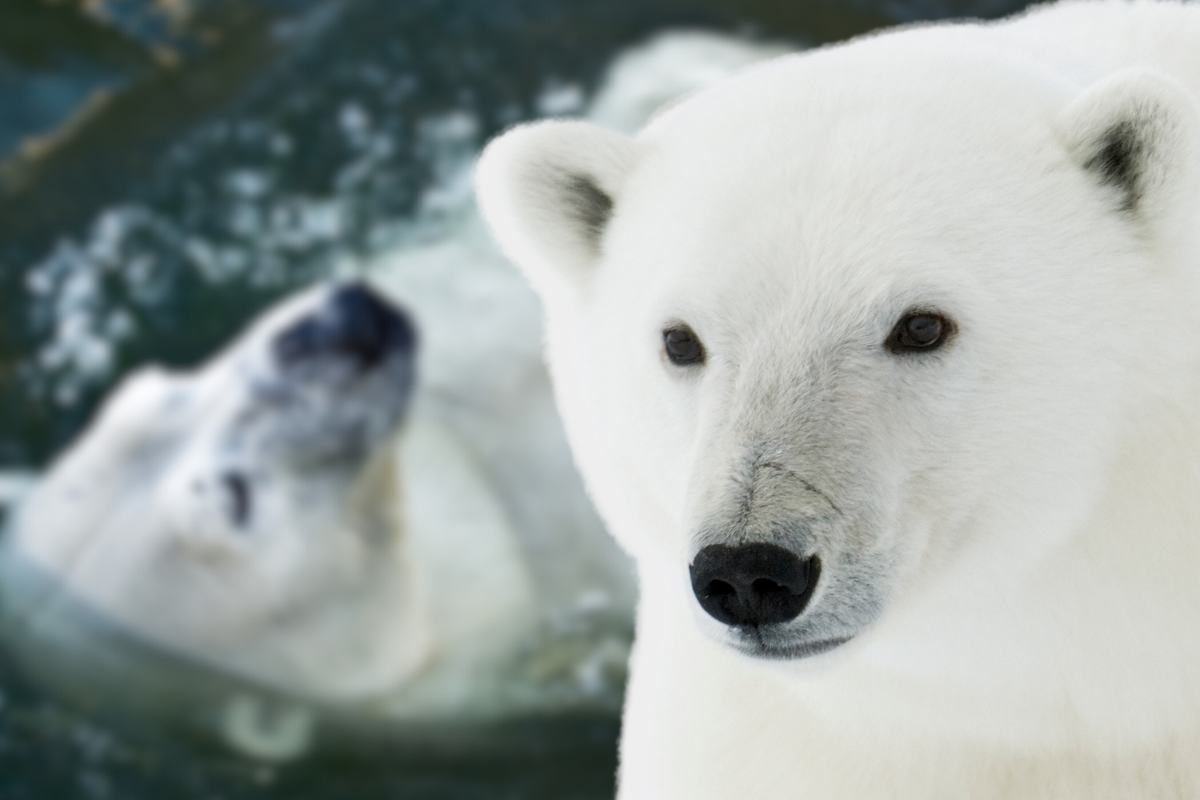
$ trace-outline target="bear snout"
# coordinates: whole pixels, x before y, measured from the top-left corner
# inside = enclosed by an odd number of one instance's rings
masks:
[[[298,322],[278,335],[274,343],[275,356],[283,363],[288,364],[330,354],[338,354],[349,357],[365,369],[371,369],[389,356],[398,355],[411,357],[416,348],[416,330],[406,312],[389,303],[365,285],[353,283],[344,286],[335,291],[318,312]]]
[[[821,566],[817,556],[802,557],[778,545],[763,543],[737,545],[709,545],[699,551],[689,568],[693,591],[702,609],[713,618],[726,625],[738,627],[752,627],[789,622],[800,615],[813,595],[819,579]]]

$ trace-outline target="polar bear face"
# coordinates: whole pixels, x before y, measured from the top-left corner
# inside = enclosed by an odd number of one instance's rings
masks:
[[[409,399],[413,382],[415,334],[406,316],[363,287],[351,286],[302,297],[270,315],[203,373],[178,380],[161,374],[137,381],[113,403],[115,415],[157,413],[187,427],[168,434],[176,446],[160,487],[159,504],[165,525],[180,534],[186,547],[214,562],[246,556],[284,564],[293,556],[305,560],[318,531],[345,528],[345,498],[351,498],[366,466],[383,455]],[[367,531],[368,537],[392,538],[392,531]]]
[[[381,678],[403,677],[403,662],[420,660],[420,635],[413,629],[399,642],[389,633],[406,625],[416,611],[402,557],[403,535],[394,436],[408,404],[415,376],[416,338],[408,317],[359,284],[309,292],[270,312],[224,352],[193,373],[141,372],[121,386],[77,445],[64,454],[18,512],[10,551],[49,576],[63,592],[139,638],[188,657],[285,690],[321,696],[357,691]],[[44,603],[29,614],[47,613],[56,604]]]
[[[777,60],[746,72],[669,110],[633,139],[580,123],[554,122],[518,128],[491,144],[478,171],[480,202],[498,240],[543,297],[548,324],[548,356],[569,435],[591,493],[612,531],[666,590],[686,593],[702,627],[716,639],[754,657],[812,656],[857,637],[888,610],[918,598],[928,586],[951,581],[999,597],[1077,528],[1099,487],[1142,389],[1140,371],[1177,341],[1162,314],[1196,202],[1196,116],[1191,99],[1165,77],[1133,72],[1090,86],[1071,86],[957,31],[929,30]]]

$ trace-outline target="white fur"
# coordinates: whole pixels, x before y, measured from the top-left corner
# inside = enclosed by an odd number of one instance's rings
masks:
[[[516,129],[488,148],[478,173],[480,203],[499,240],[543,294],[556,395],[585,481],[611,532],[637,560],[642,594],[622,740],[621,795],[625,800],[748,797],[1185,797],[1200,794],[1200,636],[1199,536],[1200,358],[1194,308],[1200,274],[1200,8],[1185,3],[1106,2],[1053,5],[1001,23],[921,26],[754,66],[662,114],[635,138],[621,139],[574,124]],[[801,624],[855,639],[809,660],[767,662],[734,652],[732,635],[696,609],[686,569],[702,538],[761,539],[772,524],[798,520],[827,568]],[[898,318],[913,306],[935,306],[958,322],[956,337],[936,355],[898,358],[880,346]],[[581,172],[612,197],[613,214],[581,267],[578,222],[564,209],[548,224],[567,176]],[[1136,203],[1101,175],[1092,159],[1114,124],[1132,121],[1139,135]],[[709,355],[703,368],[675,369],[662,356],[661,331],[682,320],[700,334]],[[746,482],[743,464],[778,463],[822,492],[783,479]]]

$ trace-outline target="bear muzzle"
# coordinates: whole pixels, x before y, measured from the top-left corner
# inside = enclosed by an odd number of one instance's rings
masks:
[[[802,557],[780,546],[766,543],[753,543],[733,546],[720,544],[709,545],[700,550],[689,567],[692,589],[701,607],[709,616],[726,625],[742,629],[790,622],[799,616],[808,604],[820,579],[821,563],[817,556]]]
[[[351,359],[364,369],[371,369],[389,357],[411,359],[416,349],[416,333],[414,325],[406,313],[385,300],[364,284],[351,283],[333,292],[323,306],[277,335],[274,342],[275,357],[284,365],[332,355]]]

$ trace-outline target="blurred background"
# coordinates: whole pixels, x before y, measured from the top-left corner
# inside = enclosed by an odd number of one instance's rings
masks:
[[[464,260],[495,260],[473,219],[469,169],[484,141],[509,124],[541,116],[590,115],[607,124],[635,126],[654,105],[759,55],[817,45],[897,23],[957,17],[997,17],[1027,5],[1019,0],[160,0],[3,0],[0,10],[0,486],[13,503],[90,424],[99,404],[131,369],[151,362],[182,369],[201,364],[279,300],[328,278],[385,280],[404,303],[406,271],[414,285],[465,270]],[[504,721],[456,728],[452,713],[438,737],[404,738],[403,723],[370,709],[325,722],[315,745],[282,760],[236,747],[133,709],[43,685],[5,649],[0,660],[0,800],[55,797],[108,798],[599,798],[612,796],[620,669],[578,679],[579,697]],[[536,343],[537,331],[505,315],[506,289],[475,298],[485,327]],[[578,637],[628,641],[628,622],[576,629]],[[452,385],[459,366],[421,365],[440,385]],[[667,31],[707,31],[719,40],[656,40]],[[411,310],[420,324],[452,311],[429,303]],[[563,658],[596,667],[596,650]],[[511,306],[536,317],[523,294]]]

